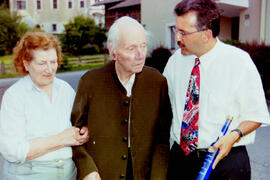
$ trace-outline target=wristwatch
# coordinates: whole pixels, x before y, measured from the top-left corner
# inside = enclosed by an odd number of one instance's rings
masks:
[[[237,132],[239,135],[239,141],[242,136],[243,138],[243,134],[240,129],[234,129],[230,131],[233,132]]]

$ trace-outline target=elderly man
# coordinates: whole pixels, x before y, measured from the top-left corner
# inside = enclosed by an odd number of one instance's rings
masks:
[[[195,179],[202,164],[208,148],[217,138],[228,114],[234,117],[229,129],[229,132],[213,145],[215,150],[220,149],[213,166],[213,170],[210,179],[227,180],[227,179],[238,180],[250,180],[250,164],[245,145],[253,143],[255,138],[255,129],[262,124],[269,124],[269,115],[259,74],[249,55],[241,49],[225,44],[218,39],[220,14],[216,4],[213,0],[183,0],[175,7],[176,21],[176,40],[180,48],[173,55],[166,66],[164,73],[168,80],[169,92],[172,104],[173,114],[173,118],[171,132],[171,139],[173,143],[170,153],[168,176],[168,180],[173,180],[181,178],[190,180]]]
[[[169,132],[171,115],[170,104],[167,89],[167,81],[159,72],[152,68],[144,67],[147,45],[144,28],[135,20],[129,17],[122,17],[115,22],[110,28],[108,36],[108,49],[113,60],[100,69],[96,69],[88,72],[80,79],[78,90],[73,107],[72,120],[73,125],[80,127],[84,126],[88,126],[90,139],[88,143],[83,146],[73,149],[74,154],[73,158],[78,168],[78,179],[100,179],[107,180],[124,179],[128,180],[159,179],[165,179],[167,167],[167,158],[169,150]]]

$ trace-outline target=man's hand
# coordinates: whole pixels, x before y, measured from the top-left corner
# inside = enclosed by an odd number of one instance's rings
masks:
[[[213,150],[216,151],[218,148],[219,150],[219,152],[213,164],[212,168],[214,169],[220,160],[221,160],[228,155],[231,150],[231,149],[235,142],[237,142],[239,138],[239,134],[236,132],[232,132],[220,138],[213,146]]]
[[[82,179],[84,180],[101,180],[101,179],[98,172],[93,172],[89,174]]]

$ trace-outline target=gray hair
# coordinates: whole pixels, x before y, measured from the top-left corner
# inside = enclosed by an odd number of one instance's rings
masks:
[[[135,25],[142,28],[145,31],[143,26],[136,20],[128,16],[123,16],[115,21],[110,28],[108,32],[108,34],[107,43],[108,49],[110,45],[112,49],[116,49],[118,45],[120,33],[119,35],[119,25],[126,25],[130,24]]]

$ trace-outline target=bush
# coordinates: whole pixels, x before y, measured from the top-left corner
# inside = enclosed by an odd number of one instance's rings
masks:
[[[20,19],[16,14],[11,14],[9,10],[3,6],[0,6],[0,55],[11,54],[12,52],[12,50],[15,46],[17,42],[24,33],[29,30],[27,25],[24,23],[19,23]]]
[[[94,44],[90,45],[91,44],[86,44],[88,45],[83,46],[79,54],[82,55],[92,55],[100,53],[100,51],[98,45]]]
[[[63,51],[66,51],[71,53],[74,55],[80,55],[87,54],[87,51],[90,51],[90,54],[94,54],[103,50],[104,49],[103,44],[103,43],[106,39],[105,30],[96,25],[94,20],[88,17],[80,16],[78,16],[73,19],[67,24],[65,26],[65,32],[60,37],[62,47]]]
[[[168,60],[171,55],[171,54],[170,50],[162,46],[160,46],[158,47],[152,51],[150,57],[147,58],[145,64],[148,66],[156,68],[160,72],[162,73],[166,65]]]
[[[69,64],[69,60],[68,56],[64,55],[63,56],[63,61],[59,68],[60,71],[67,71],[72,69],[72,65]]]

